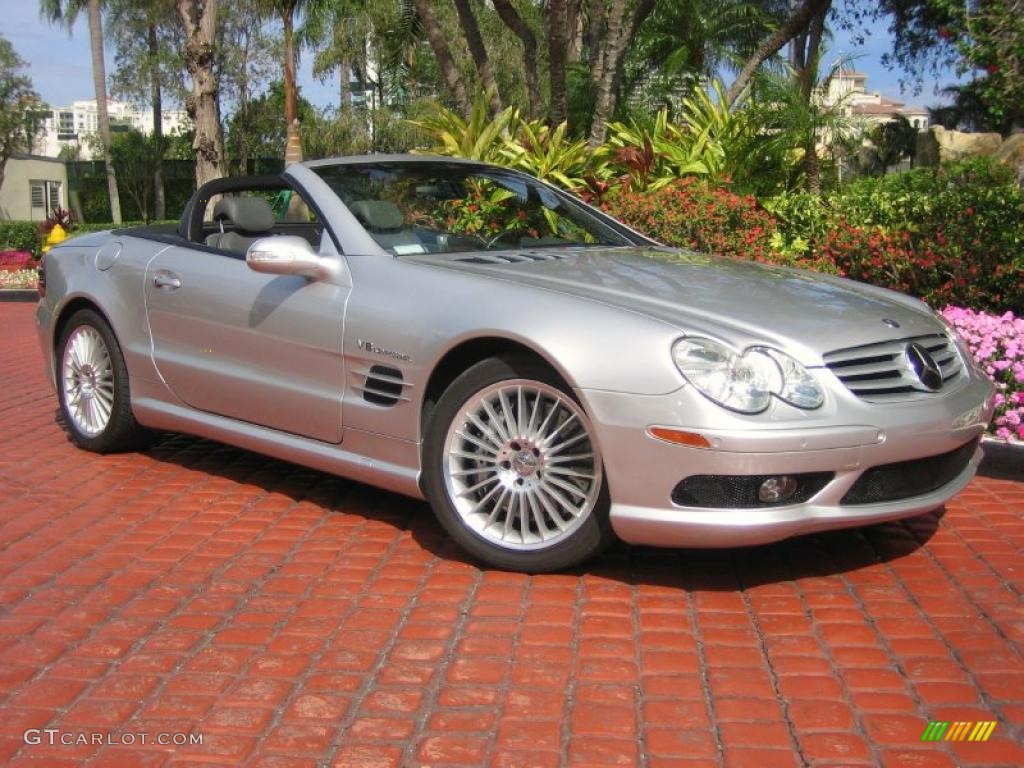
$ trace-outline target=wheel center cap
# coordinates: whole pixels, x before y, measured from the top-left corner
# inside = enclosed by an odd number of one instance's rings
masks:
[[[528,477],[533,475],[536,471],[538,467],[538,458],[530,451],[520,451],[513,456],[511,460],[511,464],[514,471],[521,477]]]

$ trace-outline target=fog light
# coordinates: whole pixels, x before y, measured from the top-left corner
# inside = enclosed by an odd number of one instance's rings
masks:
[[[773,476],[763,481],[760,486],[758,492],[758,497],[760,501],[767,503],[777,503],[782,502],[790,498],[796,492],[798,485],[796,478],[789,476]]]

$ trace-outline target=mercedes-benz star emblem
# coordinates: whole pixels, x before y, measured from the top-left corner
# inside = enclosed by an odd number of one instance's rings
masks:
[[[901,327],[898,321],[888,318],[882,318],[881,322],[888,327],[895,329]]]
[[[925,388],[931,391],[936,391],[941,388],[943,381],[942,373],[938,365],[926,349],[917,343],[911,343],[907,345],[905,353],[910,366]]]

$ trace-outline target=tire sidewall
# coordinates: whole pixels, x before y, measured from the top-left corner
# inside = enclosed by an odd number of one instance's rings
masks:
[[[578,564],[600,552],[614,539],[608,516],[610,504],[605,473],[602,471],[602,482],[596,502],[587,517],[567,539],[545,549],[517,551],[502,548],[488,541],[465,525],[450,499],[444,473],[446,437],[451,424],[467,401],[480,390],[503,381],[514,379],[534,380],[556,388],[586,413],[570,388],[547,368],[531,360],[510,358],[491,358],[476,364],[457,377],[440,398],[428,421],[426,429],[423,456],[424,490],[439,521],[450,536],[474,557],[488,564],[505,569],[535,573],[565,569]],[[591,424],[591,441],[597,442]]]

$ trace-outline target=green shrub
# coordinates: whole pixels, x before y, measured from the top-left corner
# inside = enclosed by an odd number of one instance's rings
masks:
[[[1,221],[0,226],[0,251],[10,250],[17,251],[28,251],[38,258],[42,242],[38,231],[39,223],[24,221]]]
[[[805,256],[809,264],[835,270],[861,280],[912,293],[936,306],[950,303],[993,311],[1020,310],[1024,307],[1024,197],[1011,169],[981,158],[944,167],[916,169],[899,174],[857,179],[816,204],[809,195],[779,196],[766,204],[780,219],[787,242],[801,234],[809,241]]]

